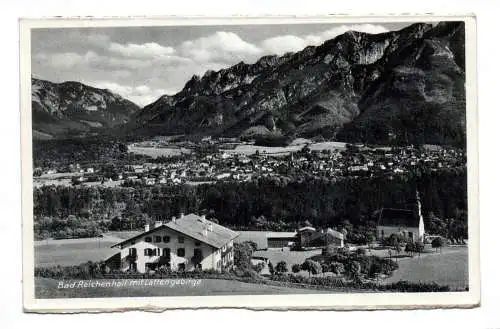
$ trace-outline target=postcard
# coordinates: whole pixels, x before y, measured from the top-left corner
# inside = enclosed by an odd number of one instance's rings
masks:
[[[330,16],[272,17],[56,18],[20,19],[23,227],[23,294],[25,312],[94,312],[139,309],[156,311],[181,308],[314,309],[380,309],[472,307],[480,304],[478,180],[475,16],[450,15]]]

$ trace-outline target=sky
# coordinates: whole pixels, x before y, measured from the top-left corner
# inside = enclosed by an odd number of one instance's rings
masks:
[[[296,52],[310,45],[318,45],[349,30],[353,30],[370,33],[380,33],[403,28],[411,23],[395,23],[387,24],[373,23],[349,25],[336,24],[243,25],[195,26],[165,26],[62,28],[36,29],[32,30],[31,45],[32,76],[54,82],[77,81],[97,88],[108,89],[142,106],[149,104],[165,94],[172,95],[181,90],[185,84],[194,74],[202,75],[208,70],[219,70],[233,65],[241,61],[251,64],[264,55],[275,54],[281,55],[287,52]]]

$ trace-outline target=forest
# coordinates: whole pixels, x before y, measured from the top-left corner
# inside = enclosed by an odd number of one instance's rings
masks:
[[[448,170],[430,171],[418,176],[398,175],[387,177],[348,177],[335,181],[319,179],[292,181],[268,178],[260,178],[246,183],[220,182],[215,184],[187,185],[161,185],[130,188],[122,187],[107,188],[100,186],[85,187],[57,186],[46,186],[34,189],[35,237],[42,238],[50,236],[59,238],[85,235],[82,230],[92,230],[88,237],[107,230],[122,230],[141,229],[145,223],[157,220],[167,220],[182,213],[204,213],[210,218],[215,218],[221,224],[237,230],[271,230],[280,231],[294,229],[307,220],[316,227],[347,228],[353,235],[357,232],[364,234],[373,229],[376,222],[373,212],[383,207],[410,208],[414,206],[416,189],[420,193],[423,213],[429,233],[448,236],[458,233],[449,231],[450,226],[466,235],[467,219],[467,181],[465,168]],[[72,233],[66,229],[79,230],[80,234]]]

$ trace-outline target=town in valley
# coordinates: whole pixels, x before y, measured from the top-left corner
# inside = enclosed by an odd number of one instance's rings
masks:
[[[324,25],[303,26],[310,34],[299,47],[275,48],[283,37],[277,26],[254,26],[255,32],[240,26],[184,27],[186,36],[171,27],[155,27],[150,35],[131,28],[120,34],[112,29],[69,30],[77,45],[60,31],[34,31],[32,62],[32,166],[35,298],[127,297],[374,292],[430,292],[469,291],[469,233],[465,98],[465,33],[463,21],[353,26],[362,32]],[[101,81],[104,76],[122,81],[133,74],[139,87],[121,87],[118,83]],[[219,44],[220,48],[196,49],[211,42]],[[62,81],[53,72],[82,81]],[[67,63],[68,49],[74,46],[73,60]],[[241,46],[223,48],[228,39]],[[64,42],[40,42],[48,38],[61,38]],[[109,280],[123,280],[121,285],[108,285]],[[164,84],[178,91],[167,93]],[[170,284],[195,281],[200,284]],[[173,39],[171,47],[161,45]],[[71,289],[71,283],[85,288]],[[145,285],[131,282],[157,282]]]

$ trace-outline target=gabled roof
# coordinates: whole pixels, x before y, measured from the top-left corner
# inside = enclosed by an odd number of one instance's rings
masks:
[[[221,225],[214,223],[194,214],[190,214],[181,218],[177,218],[174,222],[173,220],[164,225],[174,230],[189,236],[197,240],[218,248],[220,248],[224,245],[238,236],[238,233]],[[212,231],[208,230],[206,236],[203,234],[203,230],[211,224],[212,226]]]
[[[189,214],[181,218],[177,218],[161,225],[116,244],[110,247],[122,245],[141,238],[146,235],[156,232],[164,228],[168,228],[190,237],[196,240],[217,248],[220,248],[227,243],[237,237],[240,234],[223,226],[212,222],[194,214]],[[208,230],[210,224],[213,230]],[[206,228],[206,235],[203,233]]]
[[[416,228],[419,227],[419,219],[414,212],[415,211],[404,209],[386,208],[382,208],[379,212],[378,226],[383,226],[406,227],[412,227]]]
[[[342,234],[342,233],[329,228],[328,227],[326,234],[328,235],[336,238],[342,240],[344,239],[344,234]]]
[[[309,230],[307,231],[316,231],[316,229],[310,226],[305,226],[298,229],[299,233],[301,231]]]

